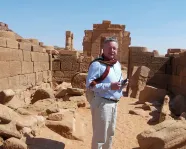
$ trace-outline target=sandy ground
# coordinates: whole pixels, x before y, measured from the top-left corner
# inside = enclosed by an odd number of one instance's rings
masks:
[[[113,149],[138,149],[139,147],[136,137],[139,133],[146,129],[150,127],[147,123],[147,120],[143,117],[137,115],[133,115],[129,114],[129,109],[134,109],[135,105],[132,104],[136,101],[135,99],[125,98],[123,97],[119,103],[118,108],[118,112],[117,123],[114,141],[113,144]],[[81,115],[84,120],[85,124],[85,137],[83,143],[82,141],[78,141],[63,139],[63,143],[65,144],[65,149],[90,149],[91,147],[92,128],[91,121],[91,116],[90,109],[86,108],[80,108],[79,110],[79,114]]]

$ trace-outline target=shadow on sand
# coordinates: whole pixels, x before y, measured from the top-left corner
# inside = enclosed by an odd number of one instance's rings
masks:
[[[62,142],[57,141],[44,138],[27,138],[26,143],[28,145],[29,149],[63,149],[65,148],[65,144]]]

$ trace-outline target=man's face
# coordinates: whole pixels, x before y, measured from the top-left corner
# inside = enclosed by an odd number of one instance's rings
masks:
[[[104,55],[107,59],[111,60],[115,59],[117,55],[118,45],[116,42],[112,41],[110,42],[106,42],[108,43],[104,44],[103,51]]]

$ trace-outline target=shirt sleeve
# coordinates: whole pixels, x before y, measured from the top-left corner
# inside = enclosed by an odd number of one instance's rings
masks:
[[[86,88],[88,88],[96,92],[102,92],[106,90],[110,90],[111,84],[112,83],[99,83],[97,84],[93,87],[91,87],[89,86],[92,81],[99,77],[100,77],[100,63],[98,62],[93,62],[90,66],[89,68],[88,75],[86,79]]]

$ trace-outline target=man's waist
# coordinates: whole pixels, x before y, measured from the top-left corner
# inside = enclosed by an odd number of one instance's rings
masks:
[[[102,98],[106,100],[108,100],[116,103],[120,100],[110,98],[102,97],[100,98]]]

